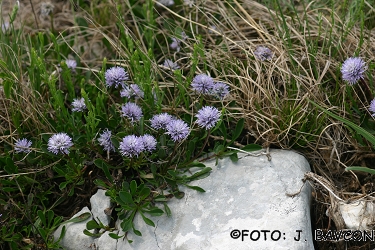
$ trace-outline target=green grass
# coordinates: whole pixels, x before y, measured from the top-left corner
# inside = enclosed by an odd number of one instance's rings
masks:
[[[150,215],[170,214],[167,192],[180,199],[183,195],[178,186],[184,185],[201,192],[205,191],[188,183],[195,179],[209,177],[210,169],[201,164],[201,157],[207,153],[213,153],[211,157],[229,156],[236,161],[236,151],[226,149],[236,147],[251,150],[260,149],[255,145],[298,150],[306,155],[315,173],[332,179],[333,184],[360,178],[363,186],[343,186],[342,191],[353,194],[364,191],[367,179],[358,172],[344,172],[347,166],[371,167],[372,140],[374,121],[368,109],[369,104],[361,84],[350,86],[342,80],[340,69],[347,57],[358,56],[364,59],[368,66],[364,80],[369,85],[373,96],[373,44],[370,31],[374,25],[373,1],[346,1],[339,3],[332,1],[300,1],[296,4],[279,0],[254,2],[250,1],[217,1],[195,2],[191,7],[178,0],[169,8],[150,1],[70,1],[65,20],[60,14],[62,3],[55,6],[55,12],[42,18],[20,7],[17,16],[11,5],[4,8],[3,19],[10,21],[10,28],[0,34],[0,125],[0,230],[0,249],[34,249],[37,245],[45,249],[58,249],[58,242],[51,238],[52,232],[87,203],[99,186],[107,188],[107,194],[117,205],[113,213],[123,219],[121,226],[124,231],[132,230],[137,234],[141,233],[132,224],[135,213],[141,213],[146,224],[153,225]],[[185,140],[176,143],[166,134],[150,127],[150,118],[164,111],[188,123],[191,135]],[[120,89],[106,86],[105,71],[114,66],[122,66],[129,74],[129,83],[136,83],[144,92],[144,97],[136,100],[120,97]],[[121,156],[118,147],[124,136],[151,134],[157,139],[156,151],[135,157]],[[199,95],[192,90],[191,83],[195,76],[204,73],[230,86],[230,95],[223,101],[208,95]],[[209,130],[202,129],[195,123],[198,110],[207,105],[216,107],[221,113],[221,119],[215,127]],[[67,132],[74,144],[67,154],[53,154],[48,149],[48,140],[54,133]],[[121,116],[121,105],[129,101],[134,102],[142,108],[143,116],[136,124]],[[99,145],[98,138],[106,128],[112,131],[112,142],[116,148],[115,152],[107,152]],[[260,61],[253,54],[258,45],[267,46],[274,53],[271,61]],[[15,142],[23,137],[32,141],[31,153],[15,153]],[[322,190],[323,197],[316,197],[315,213],[322,215],[330,201]],[[84,112],[72,112],[72,101],[83,96],[87,108]],[[166,58],[177,62],[180,68],[174,71],[161,66]],[[65,59],[74,59],[78,65],[75,71],[67,67]],[[91,221],[87,228],[112,229]],[[173,37],[180,40],[178,51],[170,47]],[[327,227],[328,219],[315,222],[318,229]],[[348,246],[365,248],[369,245],[350,242]],[[154,202],[164,203],[164,211],[155,207]],[[323,249],[335,243],[320,243]]]

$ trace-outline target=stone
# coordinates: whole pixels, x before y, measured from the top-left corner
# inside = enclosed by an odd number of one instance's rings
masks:
[[[104,211],[106,209],[111,207],[110,197],[106,196],[105,193],[106,191],[102,189],[98,189],[97,193],[90,198],[91,208],[91,212],[93,216],[93,217],[98,223],[99,225],[99,220],[104,224],[102,225],[108,226],[110,222],[110,216],[106,215]]]
[[[213,169],[211,175],[207,178],[195,181],[189,184],[206,189],[204,194],[184,187],[180,188],[186,195],[180,200],[174,199],[167,203],[172,212],[172,217],[148,217],[154,221],[156,228],[147,226],[139,215],[135,217],[135,228],[142,232],[142,237],[137,236],[132,232],[128,232],[128,239],[133,240],[130,244],[126,241],[118,241],[117,249],[161,249],[166,250],[179,249],[183,250],[208,249],[268,249],[308,250],[314,249],[313,245],[310,215],[311,188],[302,181],[304,174],[310,170],[310,166],[303,156],[292,151],[276,150],[270,150],[271,160],[264,156],[255,157],[240,153],[238,163],[232,163],[229,158],[219,159],[217,167],[214,160],[204,164]],[[296,194],[303,186],[301,193],[292,197],[285,194]]]
[[[147,250],[152,249],[172,250],[219,249],[251,249],[264,250],[268,249],[313,250],[313,246],[310,213],[311,187],[303,182],[304,174],[310,171],[310,166],[303,156],[295,152],[282,150],[270,150],[270,161],[267,156],[258,152],[254,152],[256,156],[240,153],[238,162],[234,163],[228,158],[220,159],[215,166],[215,159],[204,163],[212,169],[211,175],[204,179],[194,181],[188,184],[205,189],[205,194],[185,187],[179,189],[185,193],[183,198],[179,200],[174,198],[167,203],[172,212],[171,218],[165,215],[158,217],[146,216],[155,222],[156,227],[152,227],[145,224],[140,215],[135,216],[134,227],[142,233],[142,237],[136,236],[131,230],[127,235],[127,239],[123,238],[117,240],[110,238],[107,232],[95,241],[95,245],[99,250],[106,249],[120,250],[127,249]],[[83,228],[75,232],[83,237]],[[67,248],[68,249],[88,249],[83,247]],[[124,235],[121,229],[118,235]],[[129,244],[128,239],[134,241]],[[116,225],[120,225],[117,220]]]
[[[351,203],[341,202],[340,200],[339,205],[340,211],[346,227],[346,229],[359,230],[371,230],[373,227],[373,223],[375,220],[374,209],[375,211],[373,202],[369,201],[352,201]]]
[[[110,231],[105,231],[100,237],[95,240],[95,245],[97,250],[114,250],[118,249],[117,246],[117,240],[114,239],[109,236]]]
[[[94,238],[83,234],[84,229],[86,229],[86,223],[93,218],[91,217],[85,221],[75,223],[71,222],[64,225],[60,225],[58,229],[54,233],[54,237],[56,241],[60,237],[63,226],[67,227],[65,235],[60,242],[60,245],[64,247],[67,250],[78,250],[76,249],[85,250],[92,250],[94,245]],[[83,209],[72,217],[73,218],[77,217],[82,214],[90,211],[87,206],[83,208]]]

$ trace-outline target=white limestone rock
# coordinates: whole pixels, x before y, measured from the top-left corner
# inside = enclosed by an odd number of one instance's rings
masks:
[[[69,250],[78,250],[76,249],[85,250],[92,250],[94,245],[94,238],[83,234],[83,230],[86,229],[86,223],[92,219],[92,216],[85,221],[75,223],[71,222],[60,226],[54,233],[54,237],[56,240],[60,237],[63,226],[67,227],[65,235],[60,242],[60,245],[64,247],[64,249]],[[82,214],[91,211],[85,206],[82,210],[72,217],[73,218],[80,216]]]
[[[313,245],[310,216],[310,205],[311,193],[309,184],[304,186],[301,193],[293,197],[287,196],[286,193],[297,193],[303,184],[302,180],[306,172],[310,171],[309,164],[303,156],[292,151],[276,150],[271,150],[271,162],[264,156],[254,157],[239,153],[240,160],[235,164],[228,158],[219,161],[217,167],[214,160],[204,163],[213,169],[211,175],[204,179],[195,181],[189,184],[199,186],[207,191],[203,194],[187,188],[181,187],[181,191],[185,192],[184,198],[180,200],[174,199],[167,203],[172,212],[172,216],[150,217],[155,223],[156,227],[147,226],[139,215],[135,218],[135,228],[142,232],[142,237],[136,236],[130,231],[127,238],[134,241],[130,245],[127,241],[118,240],[117,249],[135,249],[139,250],[158,249],[168,250],[181,249],[187,250],[204,249],[252,249],[305,250],[314,249]],[[236,240],[230,236],[234,237],[239,236]]]
[[[310,215],[310,185],[305,185],[301,193],[293,197],[287,196],[286,193],[297,193],[303,184],[302,180],[306,171],[310,171],[309,165],[304,157],[291,151],[277,150],[271,150],[271,162],[264,156],[255,157],[239,153],[239,161],[233,164],[229,158],[218,161],[217,167],[214,160],[204,163],[213,169],[211,175],[204,179],[195,181],[189,184],[202,187],[207,192],[201,193],[181,186],[181,191],[185,192],[185,196],[181,200],[173,199],[167,203],[172,212],[172,216],[150,217],[155,223],[156,227],[147,226],[138,214],[135,219],[135,228],[142,232],[142,237],[136,236],[131,231],[127,238],[134,241],[130,245],[126,239],[113,240],[106,231],[100,238],[95,239],[83,234],[87,221],[79,223],[66,223],[67,233],[61,243],[67,250],[104,249],[122,250],[135,249],[139,250],[158,249],[166,250],[225,249],[251,249],[264,250],[272,249],[305,250],[313,249]],[[103,216],[105,208],[109,207],[109,197],[104,196],[104,191],[98,191],[92,203],[93,211],[97,211],[93,217]],[[55,240],[60,236],[61,227],[55,233]],[[90,210],[86,207],[75,216]],[[105,203],[100,209],[101,201]]]
[[[371,230],[373,227],[373,222],[375,221],[374,208],[375,205],[370,201],[354,201],[351,203],[339,202],[339,206],[341,214],[346,226],[346,229],[359,230]]]
[[[114,250],[118,249],[117,246],[117,240],[114,239],[109,236],[109,233],[111,232],[105,231],[100,237],[95,240],[96,250]]]
[[[97,193],[93,196],[90,198],[91,208],[91,212],[93,216],[93,217],[98,223],[99,225],[99,220],[104,224],[102,225],[108,226],[110,222],[110,216],[106,215],[104,211],[105,209],[110,207],[111,206],[110,197],[109,197],[105,195],[106,190],[98,189]]]

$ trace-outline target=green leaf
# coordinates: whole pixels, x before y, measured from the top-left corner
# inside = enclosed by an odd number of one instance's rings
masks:
[[[125,203],[130,204],[134,204],[134,202],[131,194],[125,191],[120,191],[119,194],[119,198]]]
[[[375,169],[367,168],[367,167],[351,166],[352,167],[347,167],[346,166],[345,171],[360,171],[369,173],[373,175],[374,173],[375,175]]]
[[[18,167],[14,164],[13,160],[9,157],[8,156],[5,160],[5,165],[4,170],[9,174],[17,174],[18,172]]]
[[[243,118],[239,120],[236,125],[231,141],[229,144],[233,143],[240,135],[242,133],[244,125],[244,120]]]
[[[97,234],[89,232],[87,229],[84,229],[83,233],[88,236],[93,237],[99,237],[103,234],[101,233],[97,233]]]
[[[199,192],[204,192],[206,191],[198,186],[194,186],[186,185],[185,183],[185,186],[191,189],[195,190]]]
[[[4,80],[3,83],[3,88],[5,95],[6,98],[10,98],[11,91],[13,83],[13,82],[8,80]]]
[[[86,220],[91,217],[91,213],[90,212],[86,212],[78,216],[63,222],[63,223],[60,224],[62,225],[68,223],[75,223],[82,222]]]
[[[86,227],[88,230],[97,229],[101,228],[98,223],[94,220],[90,220],[92,221],[88,221],[86,224]]]
[[[153,208],[147,211],[144,211],[153,216],[160,216],[164,214],[164,211],[163,210],[156,207],[154,208]]]
[[[216,144],[218,145],[215,145],[214,149],[214,153],[217,155],[221,153],[220,152],[224,151],[225,148],[224,145],[220,144]]]
[[[167,156],[166,150],[164,148],[160,147],[158,151],[158,158],[163,159],[165,159]]]
[[[47,226],[50,227],[52,222],[53,222],[54,213],[53,210],[48,210],[47,213],[47,220],[48,218],[47,222]]]
[[[197,161],[193,161],[193,162],[187,165],[186,168],[190,168],[195,167],[202,168],[206,167],[205,164],[202,163]]]
[[[155,225],[152,220],[151,220],[144,216],[142,212],[140,212],[141,215],[143,219],[147,225],[155,227]]]
[[[221,122],[220,127],[219,125],[219,130],[223,136],[224,138],[224,142],[226,141],[227,137],[227,130],[224,123],[225,122]]]
[[[165,211],[168,217],[172,216],[170,215],[172,214],[170,209],[168,205],[166,205],[168,204],[164,202],[164,205],[163,203]]]
[[[38,209],[37,214],[41,221],[44,226],[46,225],[46,220],[44,212],[40,210],[39,211]]]
[[[94,182],[94,183],[96,186],[100,186],[108,189],[111,187],[107,185],[104,181],[99,179],[95,179]]]
[[[170,200],[163,195],[159,195],[155,197],[154,200],[156,202],[164,202]]]
[[[197,180],[205,178],[210,175],[210,171],[213,169],[209,167],[207,167],[205,168],[189,177],[188,176],[188,180],[192,181],[193,180]]]
[[[141,232],[137,230],[134,228],[133,229],[134,234],[136,234],[138,236],[142,236]]]
[[[237,162],[238,160],[238,154],[236,153],[234,153],[229,156],[232,161],[233,162]]]
[[[256,144],[249,144],[240,149],[248,152],[249,152],[261,150],[263,148],[260,145]]]
[[[134,195],[136,192],[137,188],[137,184],[135,180],[132,180],[130,184],[130,189],[131,195]]]
[[[103,170],[106,177],[110,182],[113,182],[113,178],[109,171],[109,169],[112,167],[103,160],[99,158],[94,160],[94,164],[98,167]]]
[[[122,230],[125,232],[129,231],[132,227],[132,218],[128,218],[124,220],[123,220],[120,225],[121,225]]]
[[[47,233],[45,229],[41,227],[37,228],[40,229],[38,231],[40,235],[42,238],[42,239],[46,239]]]
[[[149,196],[151,192],[150,188],[146,187],[145,187],[140,191],[139,195],[141,198],[143,200]]]
[[[108,235],[112,238],[117,240],[118,239],[122,238],[123,236],[124,235],[121,236],[114,233],[109,233]]]
[[[168,170],[167,173],[173,177],[176,177],[174,178],[178,177],[177,174],[177,172],[173,170]]]
[[[119,148],[120,143],[117,139],[117,138],[112,137],[111,140],[111,141],[115,148]]]
[[[68,183],[69,182],[62,182],[61,184],[60,182],[59,189],[61,190],[65,189]]]

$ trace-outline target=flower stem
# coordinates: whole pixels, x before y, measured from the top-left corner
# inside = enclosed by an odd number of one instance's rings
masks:
[[[360,84],[365,95],[366,100],[369,104],[373,98],[373,96],[371,91],[366,81],[365,80],[361,78],[360,83]]]

